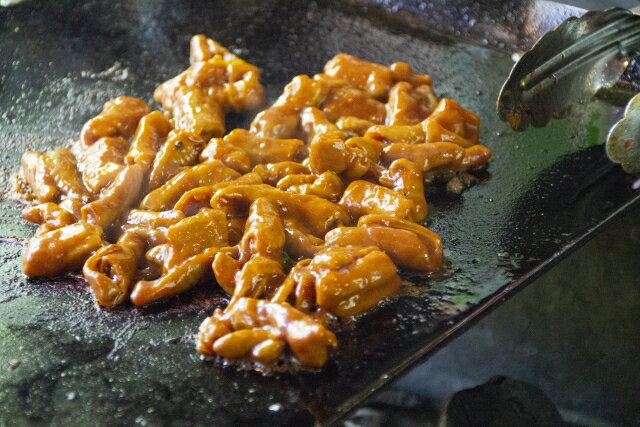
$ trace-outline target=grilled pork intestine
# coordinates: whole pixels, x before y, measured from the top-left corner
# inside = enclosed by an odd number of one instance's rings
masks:
[[[274,104],[257,115],[248,129],[225,130],[225,113],[252,110],[265,103],[259,70],[211,39],[198,35],[191,40],[190,68],[157,87],[153,97],[165,110],[154,112],[144,100],[122,96],[107,102],[100,113],[85,124],[74,152],[62,147],[47,153],[26,152],[22,159],[23,176],[38,204],[25,209],[22,216],[39,227],[25,245],[24,272],[29,276],[49,276],[82,270],[100,306],[110,307],[127,302],[144,305],[176,295],[200,284],[220,288],[230,296],[226,309],[217,308],[200,326],[197,349],[206,356],[219,355],[231,361],[243,359],[267,366],[288,357],[300,366],[322,367],[338,344],[329,327],[331,318],[360,315],[396,293],[402,284],[397,268],[433,273],[444,263],[442,238],[421,225],[429,213],[424,189],[441,177],[454,178],[448,187],[456,189],[473,182],[470,172],[486,166],[492,151],[478,143],[479,117],[451,99],[437,99],[429,76],[415,74],[407,63],[395,63],[388,67],[341,53],[329,61],[320,75],[294,77]]]

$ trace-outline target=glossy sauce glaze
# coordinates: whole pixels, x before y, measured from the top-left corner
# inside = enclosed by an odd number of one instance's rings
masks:
[[[128,301],[141,306],[180,293],[200,283],[221,287],[231,298],[225,310],[217,309],[200,327],[196,349],[205,356],[219,355],[228,360],[248,359],[266,366],[286,357],[303,366],[321,367],[338,344],[328,325],[331,318],[356,316],[397,292],[401,284],[397,267],[422,272],[438,271],[444,263],[442,238],[419,224],[429,215],[424,186],[440,182],[473,183],[471,171],[485,167],[492,151],[478,144],[479,117],[450,99],[437,100],[429,76],[416,75],[407,63],[395,63],[388,67],[340,53],[328,62],[322,74],[294,77],[274,104],[257,115],[248,129],[225,130],[225,113],[254,110],[266,102],[259,70],[212,40],[198,34],[191,41],[191,67],[158,87],[153,96],[165,111],[154,111],[142,100],[122,96],[106,103],[102,112],[84,125],[75,154],[63,147],[47,153],[27,152],[22,158],[22,174],[38,204],[24,209],[23,217],[39,226],[34,237],[25,242],[23,269],[28,276],[50,276],[81,270],[100,305],[110,307]]]

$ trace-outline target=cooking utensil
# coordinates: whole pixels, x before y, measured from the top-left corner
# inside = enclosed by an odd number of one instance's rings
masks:
[[[529,51],[525,52],[514,66],[500,93],[498,100],[498,112],[502,120],[507,121],[515,131],[523,131],[530,124],[537,127],[545,126],[552,118],[562,118],[569,114],[574,104],[589,102],[597,95],[602,99],[626,103],[635,93],[634,88],[623,90],[616,84],[634,56],[640,53],[640,16],[622,8],[611,8],[604,11],[591,11],[578,18],[570,17],[555,29],[542,37]],[[625,114],[626,118],[615,125],[606,141],[607,153],[612,161],[620,163],[627,172],[640,172],[640,156],[635,142],[640,136],[639,123],[633,118],[640,113],[633,111],[640,105],[637,101],[628,103]]]

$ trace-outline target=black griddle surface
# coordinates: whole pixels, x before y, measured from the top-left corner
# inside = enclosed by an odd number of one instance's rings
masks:
[[[340,349],[321,373],[264,375],[202,361],[194,350],[194,338],[198,325],[223,299],[215,285],[203,286],[159,305],[141,309],[127,305],[111,310],[98,309],[83,280],[71,277],[48,280],[27,280],[21,273],[21,244],[36,229],[20,218],[20,203],[5,198],[0,204],[0,425],[174,425],[305,424],[335,421],[357,403],[561,259],[639,198],[631,188],[634,179],[606,160],[601,144],[615,113],[603,103],[577,107],[571,118],[520,134],[511,132],[495,113],[495,98],[512,65],[510,54],[554,19],[560,20],[576,10],[538,1],[490,2],[480,6],[444,8],[440,2],[364,2],[351,1],[349,8],[325,3],[258,1],[56,1],[33,1],[0,12],[0,182],[6,196],[10,174],[17,170],[22,151],[65,145],[78,136],[82,123],[99,112],[104,101],[122,94],[149,100],[156,85],[188,66],[188,40],[192,34],[205,33],[260,67],[271,101],[294,75],[320,73],[323,63],[340,51],[385,64],[400,60],[411,63],[417,72],[431,74],[437,94],[454,98],[481,116],[481,142],[494,150],[494,157],[481,183],[457,197],[431,190],[428,226],[444,238],[448,267],[442,278],[427,278],[409,274],[401,295],[352,322],[344,322],[338,333]],[[239,115],[231,123],[246,124],[251,116]]]

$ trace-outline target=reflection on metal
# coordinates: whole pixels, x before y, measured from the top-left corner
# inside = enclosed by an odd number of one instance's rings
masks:
[[[5,6],[11,6],[22,2],[26,0],[0,0],[0,7]]]
[[[561,118],[567,115],[575,103],[589,102],[599,90],[613,87],[628,65],[628,60],[640,47],[640,16],[622,8],[612,8],[602,12],[588,12],[579,18],[569,18],[555,29],[544,36],[516,63],[502,89],[498,99],[498,112],[501,119],[508,122],[514,130],[523,131],[530,124],[537,127],[545,126],[552,118]]]
[[[606,146],[607,154],[611,160],[622,165],[623,169],[630,173],[640,173],[640,93],[632,98],[625,110],[624,117],[613,126],[608,136]]]

